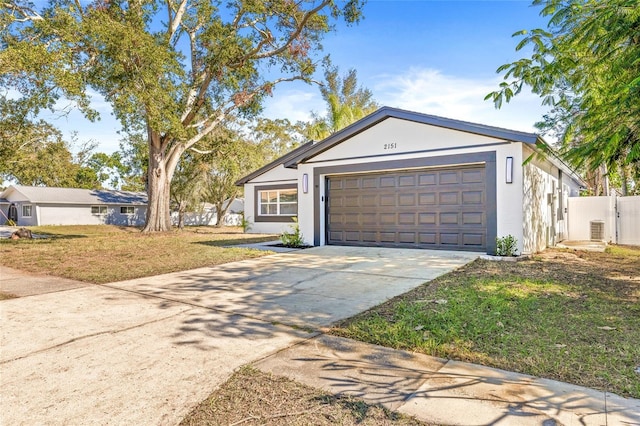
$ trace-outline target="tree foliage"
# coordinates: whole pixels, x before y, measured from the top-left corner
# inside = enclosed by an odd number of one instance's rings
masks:
[[[102,181],[89,161],[92,154],[93,146],[89,145],[82,147],[75,155],[71,152],[72,144],[64,140],[61,133],[57,128],[42,120],[32,120],[29,114],[24,111],[17,102],[8,99],[4,96],[0,96],[0,180],[6,180],[22,185],[68,187],[93,189],[102,187]]]
[[[559,137],[561,152],[576,165],[593,170],[603,165],[613,168],[637,168],[640,164],[640,2],[636,0],[535,0],[532,4],[542,7],[541,15],[549,18],[548,28],[517,32],[514,36],[523,37],[516,49],[533,48],[531,56],[499,67],[498,72],[505,74],[499,90],[487,95],[487,99],[492,99],[498,108],[518,94],[526,84],[543,98],[543,104],[551,106],[551,111],[538,126],[545,132],[553,132]]]
[[[183,229],[185,213],[201,211],[204,203],[209,203],[214,206],[217,218],[216,226],[222,226],[223,218],[234,200],[240,195],[242,189],[236,186],[235,182],[249,171],[260,167],[271,157],[272,145],[266,142],[258,143],[247,138],[243,132],[231,126],[225,126],[208,135],[205,141],[209,153],[201,155],[193,155],[189,153],[183,156],[176,170],[171,190],[171,196],[174,209],[178,214],[178,227]]]
[[[242,188],[236,185],[237,180],[251,171],[265,164],[273,147],[267,144],[257,144],[237,134],[228,131],[227,134],[219,135],[215,142],[220,146],[209,158],[210,170],[207,176],[207,183],[203,200],[215,206],[217,218],[216,226],[221,226],[225,215],[235,199],[242,194]]]
[[[304,133],[305,127],[305,123],[299,122],[294,124],[287,119],[277,119],[273,120],[264,118],[259,118],[249,126],[249,133],[248,137],[263,147],[265,164],[282,156],[305,142],[305,137]]]
[[[320,87],[320,91],[328,109],[323,117],[315,112],[312,122],[306,127],[305,132],[310,139],[321,140],[338,131],[378,109],[379,105],[374,101],[372,92],[368,89],[358,86],[357,73],[356,69],[350,69],[344,76],[340,76],[338,67],[333,65],[327,60],[325,64],[324,82]]]
[[[146,134],[149,161],[147,186],[149,202],[145,231],[162,231],[170,229],[169,201],[170,185],[175,169],[184,153],[201,151],[201,141],[234,114],[249,116],[259,111],[262,100],[281,82],[297,80],[308,81],[315,70],[314,52],[321,50],[321,37],[332,28],[332,20],[342,17],[351,23],[360,19],[362,0],[272,0],[268,1],[234,0],[225,3],[215,0],[96,0],[89,3],[72,0],[51,0],[42,8],[23,0],[3,0],[0,12],[1,37],[0,42],[0,87],[9,87],[19,93],[22,104],[34,111],[51,107],[62,97],[69,99],[92,120],[98,115],[92,108],[89,87],[97,91],[112,105],[114,113],[127,132],[142,132]]]

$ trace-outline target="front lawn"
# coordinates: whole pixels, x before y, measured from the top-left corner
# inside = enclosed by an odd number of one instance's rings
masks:
[[[629,397],[640,398],[640,374],[636,371],[640,366],[640,248],[613,246],[604,253],[573,252],[550,250],[529,260],[516,262],[495,262],[479,260],[339,324],[332,330],[333,334],[382,345],[452,359],[461,360],[605,390]]]
[[[0,240],[0,264],[21,270],[58,276],[94,283],[105,283],[213,265],[261,256],[269,252],[241,248],[223,248],[227,245],[274,240],[276,236],[243,234],[241,228],[224,228],[202,227],[187,228],[183,231],[154,234],[142,234],[139,229],[106,225],[96,226],[47,226],[30,228],[34,234],[45,235],[49,238],[29,240]]]

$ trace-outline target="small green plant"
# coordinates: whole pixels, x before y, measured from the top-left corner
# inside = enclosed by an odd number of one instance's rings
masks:
[[[280,235],[280,239],[283,245],[289,247],[300,247],[304,246],[304,238],[300,230],[298,222],[296,217],[293,217],[294,224],[290,228],[290,232],[284,232]]]
[[[496,255],[501,256],[517,256],[517,239],[510,234],[503,237],[496,238]]]
[[[10,226],[12,227],[17,226],[16,222],[11,219],[8,219],[5,224],[6,226]]]
[[[246,217],[245,218],[244,213],[242,213],[242,217],[240,225],[242,228],[244,233],[248,232],[251,229],[252,225],[251,220],[250,222],[250,217]]]

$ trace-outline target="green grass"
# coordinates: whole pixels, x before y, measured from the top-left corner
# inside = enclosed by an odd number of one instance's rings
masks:
[[[546,255],[539,260],[513,263],[478,261],[340,324],[332,331],[336,334],[390,347],[420,352],[435,356],[472,362],[610,391],[626,396],[640,398],[640,375],[634,371],[640,364],[640,249],[613,247],[606,253],[575,256],[568,253],[558,253],[559,259]]]
[[[1,259],[0,264],[21,270],[58,276],[94,283],[105,283],[208,266],[261,256],[270,252],[241,248],[228,248],[222,247],[227,245],[274,240],[276,236],[243,234],[240,228],[220,228],[202,227],[188,228],[183,231],[154,234],[142,234],[139,229],[104,225],[100,226],[51,226],[30,228],[33,233],[47,236],[49,238],[29,240],[0,240]]]

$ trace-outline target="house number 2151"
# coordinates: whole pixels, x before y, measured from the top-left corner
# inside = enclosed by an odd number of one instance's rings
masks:
[[[385,143],[384,146],[384,150],[396,149],[397,147],[397,143],[393,142],[395,143]]]

